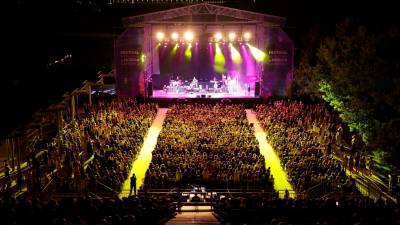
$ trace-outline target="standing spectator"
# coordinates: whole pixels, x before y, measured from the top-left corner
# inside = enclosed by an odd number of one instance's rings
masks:
[[[21,168],[19,164],[18,164],[17,179],[17,187],[19,192],[23,191],[22,190],[22,183],[23,181],[22,178],[23,180],[22,175]]]
[[[134,172],[130,179],[130,191],[129,195],[131,195],[132,191],[133,188],[134,191],[134,195],[136,195],[136,181],[137,179],[135,174]]]
[[[7,182],[8,186],[11,186],[11,181],[10,172],[10,168],[9,168],[7,160],[5,160],[5,176],[6,184]]]
[[[391,174],[388,174],[388,191],[391,192],[393,187],[393,178]]]

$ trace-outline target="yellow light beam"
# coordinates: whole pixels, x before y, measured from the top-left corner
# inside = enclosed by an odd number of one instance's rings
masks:
[[[214,65],[214,70],[217,72],[221,73],[225,71],[225,58],[223,53],[222,52],[221,48],[220,48],[218,43],[215,43],[215,53],[214,60],[215,64]]]
[[[192,49],[192,44],[189,44],[186,49],[185,52],[185,56],[187,59],[191,59],[192,58],[192,54],[191,47]]]
[[[144,181],[145,175],[148,168],[151,162],[152,158],[152,152],[156,145],[158,136],[162,128],[162,125],[165,119],[168,108],[159,108],[156,116],[151,126],[148,131],[143,143],[143,145],[137,158],[133,163],[127,179],[124,182],[121,189],[121,193],[119,195],[120,198],[127,197],[129,196],[130,188],[130,178],[134,172],[138,181],[136,181],[137,191],[141,187]]]
[[[246,115],[249,122],[254,124],[255,136],[259,143],[260,154],[264,155],[266,167],[270,167],[271,173],[274,179],[274,189],[279,192],[279,197],[282,198],[284,197],[285,190],[288,190],[290,197],[295,198],[296,194],[294,190],[288,180],[287,175],[283,169],[281,165],[279,157],[277,156],[272,147],[266,140],[266,134],[263,129],[260,125],[255,113],[253,110],[246,109]]]
[[[269,61],[269,55],[261,50],[249,44],[246,45],[249,47],[249,48],[252,55],[256,60],[257,62],[261,62],[268,63]]]
[[[229,43],[229,45],[231,53],[231,57],[234,63],[238,65],[240,65],[242,63],[242,59],[240,54],[238,50],[234,47],[232,43]]]

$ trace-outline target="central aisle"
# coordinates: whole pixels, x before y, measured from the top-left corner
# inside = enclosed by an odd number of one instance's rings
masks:
[[[143,145],[137,158],[133,163],[133,165],[129,173],[128,179],[124,183],[120,194],[119,195],[120,198],[128,196],[130,191],[130,178],[134,172],[136,174],[137,182],[136,181],[137,190],[140,188],[144,181],[145,175],[148,168],[151,162],[152,157],[152,153],[157,143],[157,139],[162,128],[162,126],[167,114],[168,108],[159,108],[156,116],[144,139]]]
[[[256,139],[258,140],[259,144],[260,153],[264,156],[266,165],[266,167],[270,167],[274,180],[274,189],[279,192],[281,199],[284,195],[284,190],[288,190],[290,194],[290,197],[295,197],[295,193],[291,185],[288,180],[287,175],[283,169],[281,165],[279,157],[277,156],[272,147],[266,140],[266,134],[262,127],[261,127],[254,111],[246,108],[246,115],[249,122],[254,124],[255,134]]]
[[[174,219],[172,219],[165,224],[168,225],[185,225],[189,224],[198,225],[214,225],[221,224],[212,214],[212,212],[183,212],[177,214]]]

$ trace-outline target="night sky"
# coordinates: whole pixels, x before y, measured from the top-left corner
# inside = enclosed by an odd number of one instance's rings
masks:
[[[41,108],[45,108],[52,103],[61,100],[61,95],[68,91],[80,86],[85,79],[95,78],[97,71],[111,68],[113,57],[113,39],[122,32],[121,18],[178,6],[180,5],[107,5],[105,0],[60,0],[56,1],[44,0],[35,1],[29,0],[10,0],[2,6],[3,22],[3,64],[1,92],[2,112],[0,134],[3,136],[14,128],[30,121],[32,113]],[[297,53],[308,44],[304,36],[312,26],[318,25],[323,31],[328,33],[334,30],[334,24],[348,16],[364,24],[372,27],[398,23],[399,17],[394,1],[334,1],[330,0],[310,1],[269,0],[243,1],[236,0],[228,2],[227,6],[279,16],[287,18],[286,32],[295,40],[296,49]],[[63,58],[65,62],[54,65],[54,61]]]

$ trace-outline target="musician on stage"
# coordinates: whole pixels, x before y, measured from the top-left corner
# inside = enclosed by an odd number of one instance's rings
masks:
[[[218,88],[218,81],[214,75],[213,81],[212,79],[211,83],[214,83],[213,86],[215,93]]]
[[[198,88],[198,80],[194,77],[190,84],[190,88],[193,89],[194,88]]]
[[[227,78],[227,76],[223,73],[222,72],[222,77],[221,86],[222,92],[227,92],[228,83]]]
[[[232,88],[232,84],[230,75],[228,75],[227,78],[226,83],[227,87],[227,91],[228,93],[232,93],[233,92]]]

